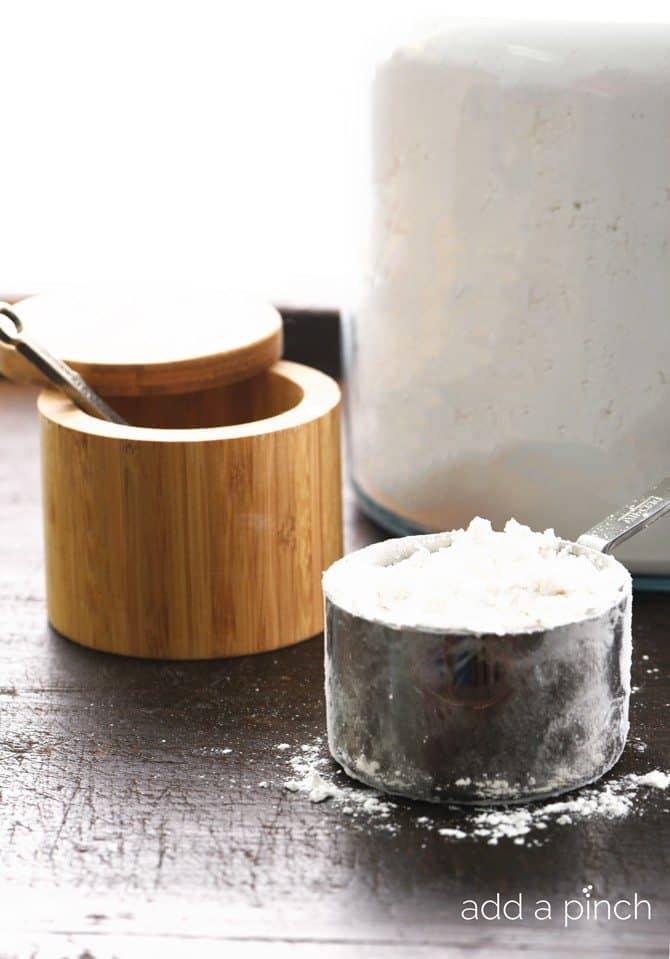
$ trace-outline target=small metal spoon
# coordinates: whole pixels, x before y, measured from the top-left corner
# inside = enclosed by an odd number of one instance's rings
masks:
[[[15,312],[6,303],[0,303],[0,342],[12,347],[43,374],[49,381],[63,392],[83,411],[98,418],[122,425],[127,425],[126,421],[121,417],[99,396],[91,388],[80,375],[64,362],[53,355],[25,334],[21,320]]]

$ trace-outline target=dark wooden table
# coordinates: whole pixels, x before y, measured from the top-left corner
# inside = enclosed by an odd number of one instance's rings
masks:
[[[47,627],[42,568],[38,445],[33,390],[0,381],[0,700],[1,956],[275,956],[362,957],[655,956],[668,956],[670,792],[645,793],[643,808],[621,821],[593,818],[569,827],[550,825],[540,847],[447,838],[422,828],[417,819],[428,812],[438,825],[458,826],[460,813],[399,802],[389,818],[394,831],[380,828],[374,817],[352,817],[330,802],[315,804],[285,789],[289,754],[324,733],[321,636],[280,653],[226,661],[168,664],[117,658],[83,649],[56,635]],[[633,701],[631,742],[616,773],[670,768],[669,597],[650,594],[636,596],[634,682],[641,687]],[[460,916],[462,900],[517,895],[559,903],[578,894],[587,882],[601,898],[631,898],[635,892],[653,901],[652,921],[585,923],[563,931],[558,917],[550,922],[464,922]],[[357,514],[350,497],[346,509],[348,549],[381,537],[381,531]]]

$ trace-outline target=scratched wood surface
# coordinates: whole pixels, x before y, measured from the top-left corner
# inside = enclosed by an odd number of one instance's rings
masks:
[[[446,838],[420,827],[419,817],[428,813],[438,826],[458,826],[460,813],[399,802],[384,829],[373,816],[353,818],[331,803],[314,804],[286,789],[290,757],[306,744],[323,751],[322,638],[276,653],[225,661],[162,664],[120,658],[80,648],[53,633],[45,623],[37,430],[33,389],[0,381],[0,956],[199,956],[438,957],[667,956],[670,904],[669,879],[670,793],[649,794],[636,814],[619,821],[593,819],[568,827],[551,825],[540,847]],[[616,774],[670,768],[669,597],[649,594],[636,596],[634,682],[640,689],[634,697],[631,742]],[[559,923],[467,923],[460,919],[461,900],[501,894],[559,901],[577,895],[588,881],[600,897],[631,898],[634,892],[653,901],[652,921],[587,923],[563,931]],[[383,535],[359,515],[347,494],[347,548],[354,548]]]

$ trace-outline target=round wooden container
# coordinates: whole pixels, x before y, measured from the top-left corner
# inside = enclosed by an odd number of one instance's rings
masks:
[[[149,658],[192,659],[256,653],[296,643],[323,630],[321,574],[342,553],[339,388],[331,378],[306,366],[280,361],[249,376],[230,380],[220,353],[209,363],[199,354],[191,377],[182,363],[177,390],[165,391],[165,377],[153,377],[154,389],[145,390],[156,371],[154,363],[128,363],[123,376],[115,363],[110,371],[116,387],[138,382],[146,385],[118,396],[105,389],[105,378],[87,369],[89,382],[133,426],[121,426],[91,417],[54,390],[46,390],[40,397],[48,614],[54,629],[74,641],[104,651]],[[278,314],[259,341],[267,356],[269,339],[276,339]],[[28,310],[18,309],[28,327]],[[244,362],[253,367],[253,349]],[[204,379],[207,388],[192,388]]]

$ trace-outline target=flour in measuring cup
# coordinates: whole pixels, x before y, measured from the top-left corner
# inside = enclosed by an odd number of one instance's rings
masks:
[[[581,554],[564,544],[551,529],[538,533],[512,519],[507,522],[503,531],[494,531],[490,522],[477,516],[466,529],[454,530],[447,545],[430,551],[417,539],[416,549],[397,562],[385,566],[367,562],[363,551],[360,561],[350,557],[333,565],[324,577],[324,589],[331,600],[356,615],[410,628],[465,630],[480,633],[506,634],[548,629],[601,615],[616,605],[631,580],[626,569],[611,557],[593,553]]]

